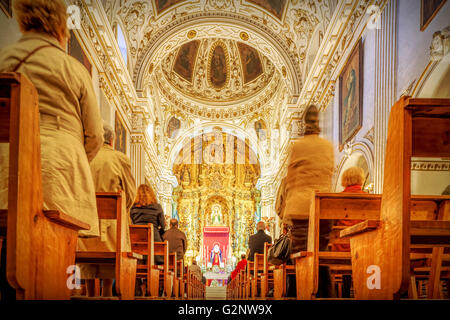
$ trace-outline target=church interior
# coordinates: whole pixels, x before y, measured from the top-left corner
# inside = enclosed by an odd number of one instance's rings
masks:
[[[40,87],[26,74],[6,69],[6,50],[22,38],[13,1],[0,1],[0,60],[1,177],[3,190],[0,214],[1,266],[6,278],[0,285],[13,288],[16,300],[90,299],[147,300],[224,299],[248,300],[381,299],[450,299],[450,1],[433,0],[64,0],[70,36],[64,50],[88,73],[102,122],[112,128],[114,139],[110,147],[128,158],[134,187],[149,186],[162,210],[165,229],[171,228],[174,218],[185,237],[183,254],[175,253],[162,231],[159,241],[154,240],[160,229],[131,223],[127,196],[119,190],[95,190],[101,239],[108,221],[114,220],[115,249],[101,251],[80,251],[81,230],[89,229],[90,223],[45,204],[48,185],[42,169],[42,184],[30,189],[30,181],[41,181],[39,143],[39,113],[41,102],[33,87]],[[286,233],[285,217],[278,211],[286,180],[308,161],[308,153],[295,165],[291,165],[293,148],[308,135],[307,110],[312,104],[318,111],[319,137],[332,145],[332,172],[327,190],[313,187],[306,211],[307,226],[305,250],[292,250],[282,264],[271,260]],[[80,278],[79,263],[109,264],[114,272],[113,295],[106,297],[106,281],[95,277],[93,296],[87,297],[87,280]],[[360,194],[349,194],[342,182],[347,171],[356,166],[362,174]],[[336,221],[347,218],[360,223],[332,226],[327,250],[321,246],[322,221]],[[272,241],[262,245],[263,250],[249,258],[251,236],[263,231]],[[330,296],[322,296],[320,269],[325,266],[330,274]],[[76,82],[76,75],[47,75],[49,85],[58,79]],[[245,254],[246,266],[235,272]],[[36,105],[36,111],[21,111],[29,105]],[[346,245],[348,250],[335,251],[335,246]],[[193,263],[199,267],[198,276],[190,267]],[[54,100],[67,100],[55,95]]]

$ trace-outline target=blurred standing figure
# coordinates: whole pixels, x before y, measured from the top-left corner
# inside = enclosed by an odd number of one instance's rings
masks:
[[[304,137],[294,142],[290,151],[290,156],[287,175],[283,180],[278,195],[276,209],[283,223],[289,225],[291,229],[292,249],[293,252],[304,251],[307,249],[307,243],[310,205],[312,197],[315,191],[322,192],[329,192],[331,189],[331,183],[334,165],[334,155],[332,143],[318,136],[320,132],[319,121],[319,110],[313,105],[306,110],[305,119],[305,125],[306,125]],[[320,267],[319,274],[319,289],[318,296],[323,297],[328,297],[332,295],[331,290],[331,281],[328,269]],[[327,250],[329,236],[332,227],[332,223],[327,221],[322,221],[320,228],[320,242],[319,247],[321,251]]]
[[[129,158],[121,152],[113,149],[115,138],[115,133],[110,125],[103,123],[104,135],[104,145],[93,160],[90,165],[96,192],[116,192],[123,191],[125,196],[122,202],[122,222],[128,226],[130,221],[128,213],[134,199],[136,192],[135,180],[131,172],[131,166]],[[81,274],[81,278],[86,280],[88,296],[94,296],[95,290],[95,278],[103,279],[103,285],[102,296],[107,297],[112,296],[112,284],[115,277],[115,269],[114,265],[101,264],[97,265],[93,264],[80,264]],[[102,219],[100,223],[100,237],[92,238],[78,238],[78,251],[116,251],[116,233],[117,227],[116,220]],[[131,251],[131,246],[129,238],[129,228],[126,227],[127,232],[122,239],[122,247],[127,251]]]
[[[79,232],[82,236],[99,236],[95,193],[89,163],[96,155],[103,143],[103,135],[102,122],[90,75],[84,66],[65,52],[68,36],[66,8],[62,0],[49,1],[45,0],[15,0],[14,5],[14,14],[23,35],[18,42],[7,47],[0,52],[0,72],[19,72],[29,78],[38,91],[39,99],[42,176],[44,210],[58,210],[90,225],[90,230]],[[0,163],[2,185],[8,174],[8,151],[2,143]],[[7,186],[1,185],[0,190],[0,207],[7,207]]]

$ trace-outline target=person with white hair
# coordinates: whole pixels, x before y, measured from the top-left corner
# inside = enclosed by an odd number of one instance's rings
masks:
[[[104,144],[97,155],[90,164],[91,170],[96,192],[116,192],[123,191],[125,196],[122,209],[126,216],[125,220],[129,223],[129,211],[134,201],[136,193],[136,187],[135,180],[131,172],[131,164],[129,158],[121,152],[113,149],[115,138],[115,134],[113,128],[106,123],[103,124],[104,136]],[[88,296],[93,296],[95,291],[95,284],[94,280],[97,278],[103,279],[103,285],[102,296],[107,297],[112,296],[112,286],[115,275],[115,270],[114,265],[108,265],[80,264],[81,278],[86,280],[87,292]],[[116,245],[116,220],[102,220],[100,225],[101,237],[87,239],[81,238],[78,239],[78,251],[115,251]],[[125,236],[125,250],[131,250],[131,246],[128,232]]]

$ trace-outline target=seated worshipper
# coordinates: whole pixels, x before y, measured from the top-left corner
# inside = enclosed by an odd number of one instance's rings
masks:
[[[363,169],[358,167],[352,167],[344,171],[341,181],[341,185],[345,188],[343,192],[346,193],[365,193],[362,188],[365,178]],[[351,290],[352,280],[351,275],[342,275],[342,298],[351,298]],[[363,221],[361,220],[347,220],[343,219],[335,221],[337,226],[351,226]],[[333,244],[333,250],[343,252],[350,252],[350,244]]]
[[[130,211],[130,215],[132,220],[132,223],[138,225],[145,225],[150,223],[153,225],[154,233],[154,242],[162,242],[161,234],[163,234],[165,229],[165,219],[162,207],[157,202],[155,194],[152,188],[147,185],[141,184],[138,188],[137,195],[134,203]],[[162,256],[155,256],[155,264],[163,264],[164,262]]]
[[[177,252],[177,260],[183,259],[187,246],[187,241],[185,233],[178,229],[178,219],[170,219],[170,229],[165,232],[163,236],[163,241],[167,240],[169,244],[169,253]]]
[[[307,250],[307,245],[310,203],[314,192],[330,192],[334,165],[334,154],[332,144],[319,136],[320,131],[319,122],[319,110],[312,104],[305,113],[305,130],[304,137],[295,141],[291,147],[287,174],[281,184],[276,206],[282,222],[290,226],[293,253]],[[320,266],[319,271],[319,286],[318,297],[332,297],[330,268]],[[332,221],[323,220],[320,225],[320,237],[319,250],[324,251],[328,250],[329,235],[332,229]]]
[[[112,127],[104,122],[104,144],[100,151],[91,163],[91,170],[96,192],[117,192],[123,190],[125,197],[123,204],[122,212],[125,223],[129,224],[128,212],[133,203],[136,192],[135,181],[131,172],[131,166],[129,158],[123,153],[113,149],[115,135]],[[103,279],[103,285],[102,296],[107,297],[112,296],[112,284],[115,277],[115,266],[106,264],[80,264],[81,279],[86,279],[87,295],[91,298],[95,293],[95,278]],[[116,220],[102,219],[100,223],[100,237],[86,239],[82,238],[78,238],[78,251],[116,251]],[[128,231],[124,236],[122,244],[125,250],[131,251],[131,246]]]
[[[264,243],[267,242],[270,244],[272,243],[272,238],[268,235],[265,232],[265,224],[262,220],[257,223],[257,233],[249,237],[248,246],[248,260],[250,261],[254,261],[254,254],[256,253],[263,254],[264,252]]]
[[[237,275],[241,270],[245,270],[247,264],[246,255],[244,254],[241,255],[241,259],[238,263],[233,271],[232,270],[231,276],[231,280],[235,279]]]
[[[192,264],[188,267],[188,271],[194,273],[198,280],[201,281],[202,279],[202,273],[201,269],[197,264],[197,262],[194,257],[192,260]]]
[[[96,156],[103,143],[103,133],[100,114],[90,75],[84,66],[65,52],[69,35],[66,8],[62,0],[49,1],[45,0],[15,0],[13,4],[14,14],[22,35],[18,42],[0,50],[0,72],[19,72],[30,80],[37,90],[39,98],[41,166],[43,193],[43,210],[57,210],[90,225],[90,229],[78,232],[84,236],[99,236],[95,191],[88,163]],[[0,209],[8,209],[9,144],[0,143]],[[2,273],[0,277],[0,288],[5,298],[8,285],[2,285],[7,276]],[[2,251],[6,249],[6,243],[2,243]]]
[[[345,188],[343,193],[367,193],[362,190],[362,186],[364,182],[365,178],[363,169],[358,167],[351,167],[343,172],[341,180],[341,185]],[[351,226],[363,221],[361,220],[348,220],[342,219],[335,222],[336,226]],[[350,244],[334,244],[333,246],[335,251],[343,251],[350,252]]]

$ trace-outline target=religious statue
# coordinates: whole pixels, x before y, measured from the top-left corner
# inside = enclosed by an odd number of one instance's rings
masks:
[[[182,182],[182,185],[186,185],[185,186],[190,184],[190,172],[187,166],[186,166],[184,170],[181,178]]]
[[[216,243],[211,251],[210,256],[210,260],[208,265],[211,267],[217,266],[221,268],[223,268],[224,264],[222,260],[222,252],[218,244]]]
[[[219,205],[213,205],[212,207],[211,220],[211,224],[214,225],[219,225],[223,224],[223,222],[221,210],[221,206]]]

